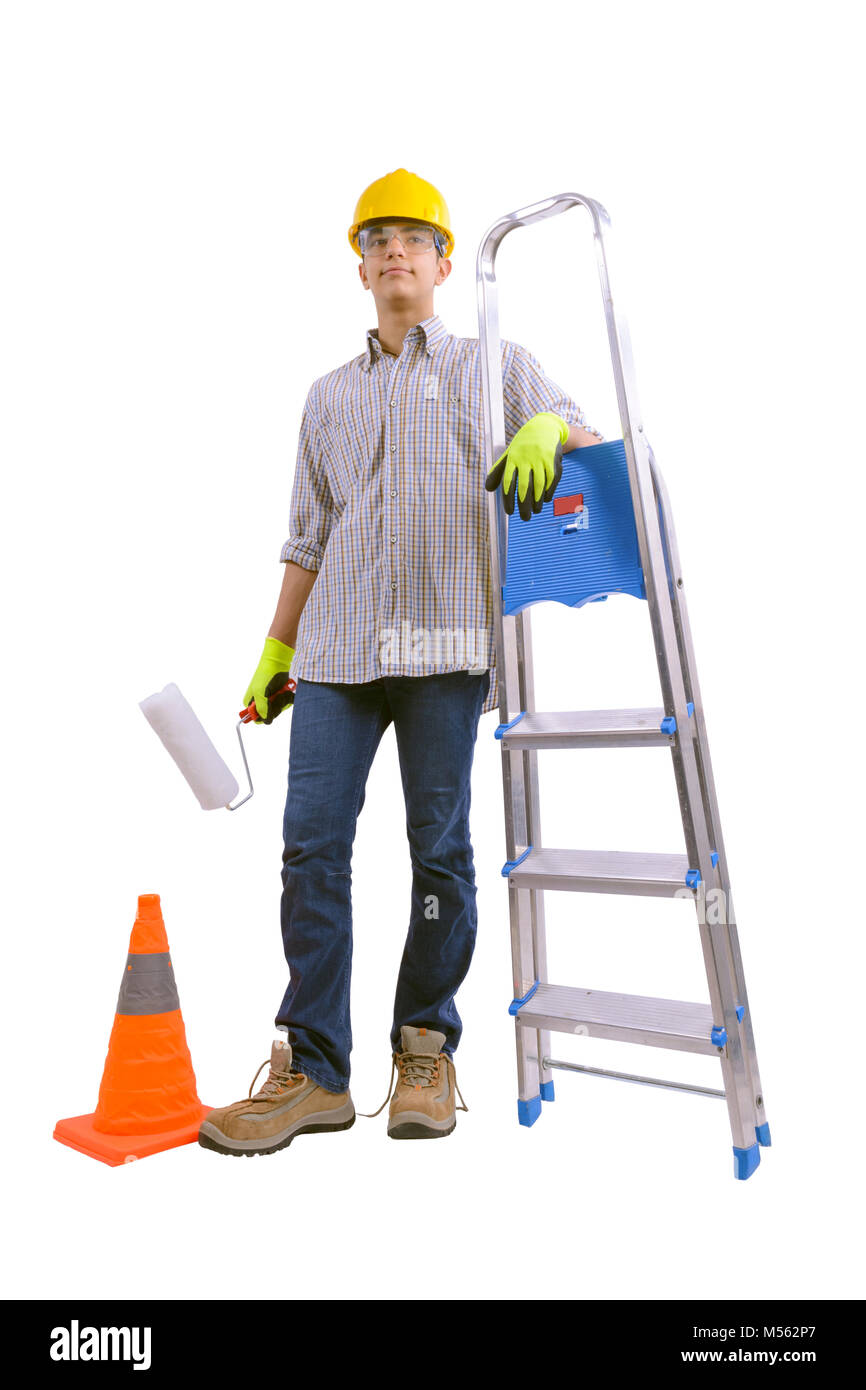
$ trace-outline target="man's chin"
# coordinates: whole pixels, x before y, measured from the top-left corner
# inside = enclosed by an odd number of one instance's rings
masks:
[[[379,286],[380,293],[388,294],[397,296],[401,295],[412,296],[416,294],[418,288],[410,277],[394,276],[387,278],[387,282]]]

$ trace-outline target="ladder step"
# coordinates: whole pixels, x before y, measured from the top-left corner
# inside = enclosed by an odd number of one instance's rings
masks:
[[[510,749],[562,749],[584,747],[628,747],[673,746],[675,735],[661,731],[661,724],[666,712],[660,708],[579,711],[569,712],[527,712],[505,728],[500,736],[503,747]]]
[[[670,854],[546,848],[532,848],[507,874],[509,883],[521,888],[628,894],[658,897],[673,897],[686,887],[686,875],[690,868],[686,854]]]
[[[567,1033],[574,1033],[689,1052],[718,1056],[720,1050],[712,1041],[713,1020],[711,1005],[540,983],[529,1000],[516,1011],[516,1019],[523,1027]]]

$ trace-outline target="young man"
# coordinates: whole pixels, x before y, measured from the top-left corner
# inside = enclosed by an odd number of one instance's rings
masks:
[[[281,924],[290,981],[275,1022],[289,1037],[273,1043],[268,1080],[254,1096],[212,1112],[200,1128],[199,1143],[224,1154],[275,1153],[300,1133],[347,1129],[356,1117],[350,1093],[351,853],[369,769],[382,736],[393,721],[400,764],[413,877],[409,927],[398,977],[390,1035],[394,1089],[386,1132],[393,1138],[444,1138],[456,1125],[454,1054],[463,1028],[453,999],[469,968],[476,936],[476,890],[469,828],[470,778],[479,716],[498,705],[488,537],[488,491],[502,484],[506,510],[528,522],[556,490],[562,452],[600,441],[571,398],[545,376],[535,358],[515,342],[501,344],[507,448],[485,479],[479,342],[450,335],[433,310],[434,291],[450,275],[453,240],[447,206],[436,188],[402,168],[378,180],[362,193],[349,234],[364,289],[373,293],[378,321],[359,356],[312,383],[303,412],[281,592],[262,657],[244,698],[268,725],[293,698],[280,692],[290,669],[296,679],[284,824]]]

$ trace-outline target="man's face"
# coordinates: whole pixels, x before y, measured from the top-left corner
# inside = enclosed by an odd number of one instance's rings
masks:
[[[408,240],[416,224],[410,220],[393,219],[382,226],[387,228],[386,236],[396,227],[398,234],[390,236],[383,255],[364,254],[359,268],[360,278],[365,289],[371,290],[378,305],[397,307],[427,300],[436,286],[444,282],[451,270],[451,261],[440,257],[435,245],[420,253],[409,253],[403,239],[403,233]],[[374,224],[367,224],[370,230]]]

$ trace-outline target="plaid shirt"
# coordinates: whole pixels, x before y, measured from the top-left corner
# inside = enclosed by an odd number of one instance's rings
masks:
[[[399,357],[382,349],[375,329],[368,331],[365,352],[313,382],[304,406],[290,508],[290,533],[279,558],[319,572],[301,615],[291,675],[315,682],[368,682],[386,675],[426,675],[462,669],[492,670],[483,713],[498,706],[490,561],[479,340],[452,336],[435,314],[408,331]],[[569,422],[590,429],[572,398],[545,375],[538,361],[518,343],[502,342],[502,369],[506,442],[536,413],[551,410]]]

